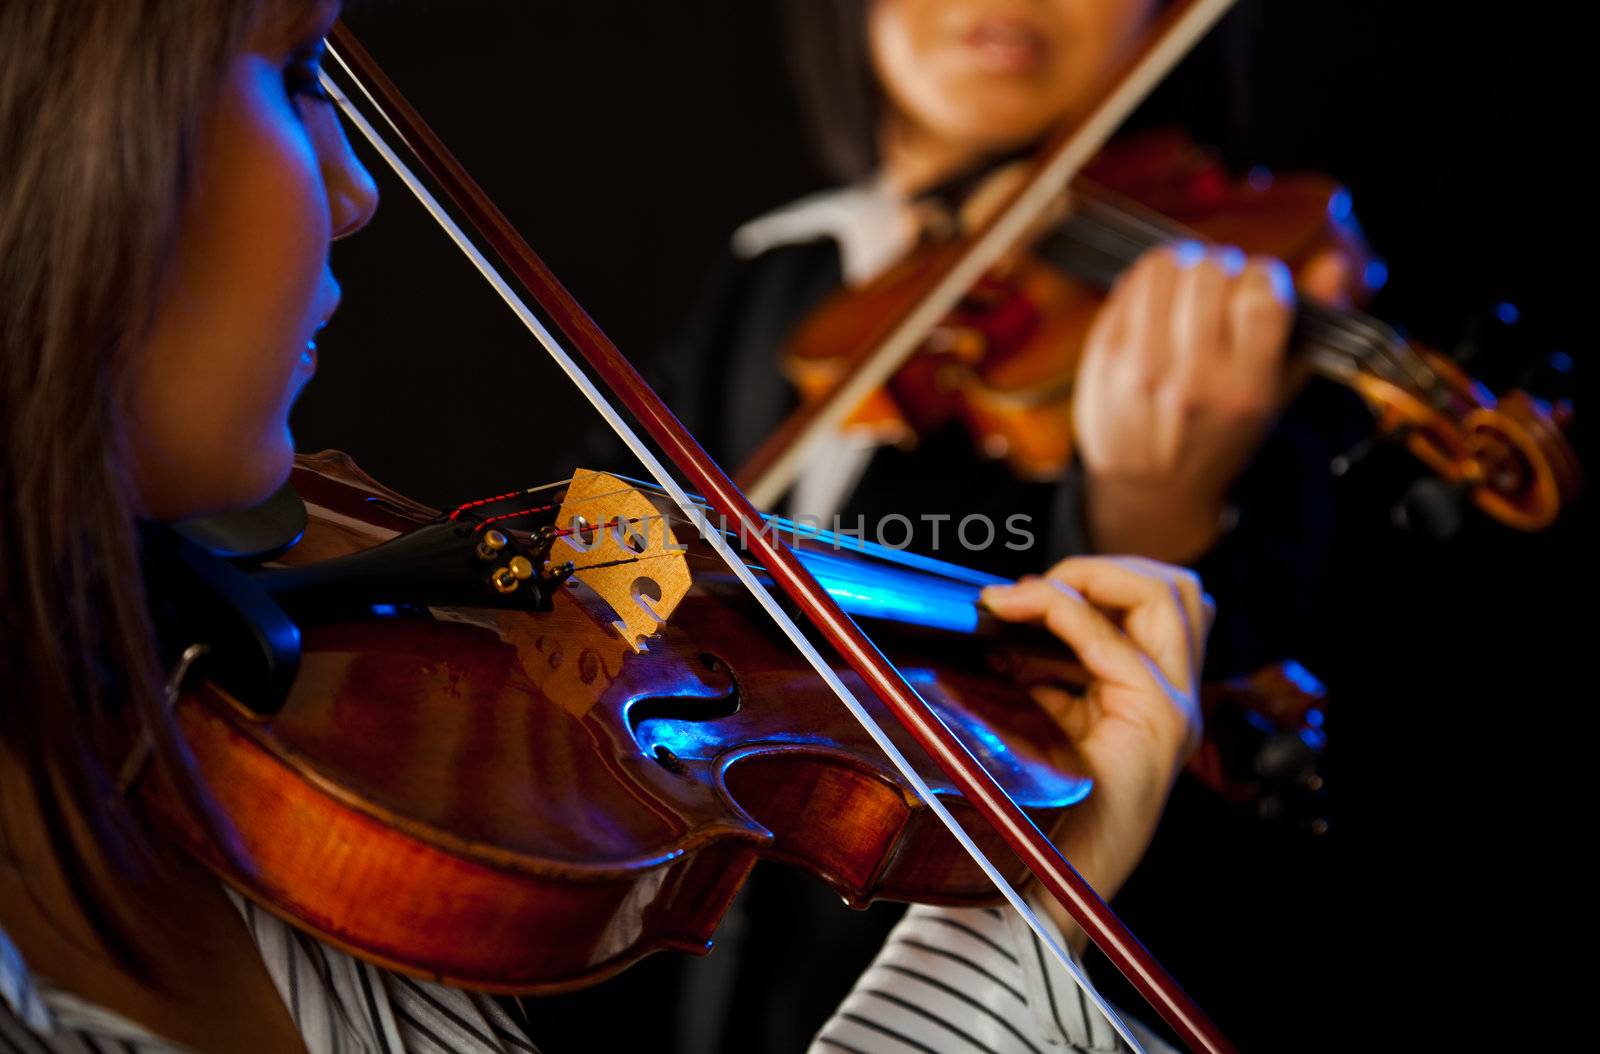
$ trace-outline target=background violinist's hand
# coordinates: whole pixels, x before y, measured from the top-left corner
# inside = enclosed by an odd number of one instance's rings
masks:
[[[1109,899],[1129,876],[1152,837],[1176,775],[1199,742],[1198,678],[1213,610],[1195,574],[1137,558],[1083,557],[1061,561],[1043,577],[1026,577],[1013,585],[990,587],[983,592],[983,604],[1001,620],[1041,622],[1073,650],[1094,680],[1081,698],[1055,688],[1035,688],[1035,696],[1074,744],[1096,785],[1087,802],[1069,811],[1053,839],[1066,857],[1103,897]],[[1058,922],[1070,939],[1076,928],[1052,903]]]
[[[1291,387],[1283,361],[1295,300],[1288,269],[1272,258],[1247,258],[1238,249],[1208,249],[1194,242],[1151,250],[1120,278],[1089,331],[1073,401],[1077,454],[1085,471],[1088,527],[1096,549],[1140,554],[1174,562],[1192,562],[1218,538],[1231,485],[1248,462]]]

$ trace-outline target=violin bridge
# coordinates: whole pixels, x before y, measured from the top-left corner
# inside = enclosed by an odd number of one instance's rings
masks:
[[[671,615],[691,587],[685,547],[678,543],[665,517],[643,493],[617,477],[588,470],[575,471],[556,521],[557,537],[550,549],[550,565],[572,562],[577,577],[607,603],[617,617],[612,627],[635,652],[647,651],[646,642]]]

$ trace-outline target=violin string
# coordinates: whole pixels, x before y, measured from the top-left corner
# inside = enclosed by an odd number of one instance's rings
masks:
[[[471,510],[504,501],[516,497],[522,497],[531,492],[532,488],[508,492],[497,496],[478,499],[455,506],[448,514],[448,520],[453,522]]]
[[[763,609],[870,736],[918,797],[951,834],[1114,1029],[1136,1053],[1145,1050],[1119,1013],[1089,980],[1080,965],[1068,954],[1059,934],[1046,925],[934,793],[917,770],[785,610],[715,530],[671,474],[453,218],[340,87],[326,69],[319,79],[345,114],[496,292],[656,481],[662,486]],[[397,136],[401,132],[331,41],[327,52]]]
[[[899,549],[870,541],[858,534],[824,529],[818,525],[764,513],[762,519],[776,531],[791,534],[796,538],[822,543],[837,551],[849,551],[869,559],[980,587],[1009,583],[1009,579],[903,549]],[[624,485],[617,489],[575,500],[553,503],[492,518],[493,522],[556,508],[575,508],[586,504],[610,501],[618,497],[637,492],[669,500],[671,495],[653,482],[607,473]],[[496,501],[565,486],[573,481],[569,479],[509,492],[505,495],[468,502],[457,508],[483,507]],[[672,526],[696,528],[695,523],[676,511],[658,508],[654,515]],[[691,494],[690,499],[703,514],[715,513],[714,509],[699,496]],[[739,533],[724,525],[718,530],[728,540],[740,540]],[[765,573],[761,565],[745,561],[753,569]],[[635,517],[628,522],[636,523],[653,517]],[[557,532],[562,535],[573,533],[569,530]]]
[[[452,522],[474,509],[509,500],[513,498],[527,496],[569,485],[573,480],[572,476],[564,480],[528,487],[498,495],[465,502],[450,509],[447,519]],[[550,504],[550,506],[527,510],[530,513],[558,507]]]
[[[483,517],[475,522],[474,533],[484,531],[492,525],[548,511],[610,501],[618,497],[637,492],[638,486],[634,485],[601,494],[555,503],[551,503]],[[656,517],[671,524],[686,525],[690,522],[680,514],[656,510],[652,515],[631,517],[618,516],[604,522],[565,527],[547,527],[548,535],[552,539],[603,531],[644,523],[648,530],[648,521]],[[570,484],[570,479],[509,492],[504,494],[463,503],[451,511],[446,520],[453,521],[473,508],[482,508],[520,496]],[[657,554],[616,560],[606,564],[585,566],[582,570],[620,565],[672,554]],[[723,530],[724,537],[734,537],[733,532]]]
[[[868,540],[856,534],[826,530],[817,525],[765,513],[762,518],[776,530],[793,534],[796,538],[824,543],[836,550],[847,550],[884,563],[909,568],[955,581],[981,586],[1008,584],[1009,579],[903,549],[898,549]],[[648,490],[652,485],[639,481],[635,485]],[[735,532],[724,529],[725,537],[734,538]],[[713,512],[708,505],[701,504],[702,509]]]
[[[675,553],[658,553],[652,554],[640,555],[576,567],[576,574],[602,569],[644,563],[671,558],[681,554]]]
[[[486,530],[493,524],[534,515],[538,513],[558,509],[560,505],[546,504],[517,510],[485,517],[479,520],[474,528],[474,534]],[[455,519],[454,514],[450,519]]]

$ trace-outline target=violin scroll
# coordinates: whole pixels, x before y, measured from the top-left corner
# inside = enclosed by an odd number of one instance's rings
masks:
[[[1416,351],[1438,381],[1427,395],[1371,373],[1350,380],[1350,385],[1375,411],[1379,433],[1397,439],[1439,478],[1469,496],[1475,505],[1492,518],[1515,529],[1534,531],[1550,526],[1581,490],[1584,472],[1564,432],[1572,417],[1572,405],[1564,400],[1551,404],[1517,390],[1497,399],[1446,357],[1423,349]]]

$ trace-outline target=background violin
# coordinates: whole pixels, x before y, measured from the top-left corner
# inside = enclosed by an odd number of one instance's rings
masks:
[[[988,213],[1021,207],[1014,189],[1047,165],[1002,169],[977,189],[960,216],[934,210],[921,247],[873,281],[832,295],[797,328],[784,352],[783,368],[798,387],[803,404],[740,471],[740,480],[759,502],[774,503],[796,476],[806,446],[831,425],[904,446],[955,420],[965,426],[976,446],[1026,479],[1054,479],[1072,460],[1072,381],[1103,290],[1144,252],[1166,242],[1199,238],[1281,258],[1297,273],[1326,264],[1334,254],[1351,273],[1352,299],[1368,301],[1385,273],[1354,230],[1349,192],[1325,177],[1256,175],[1252,181],[1231,182],[1218,162],[1178,134],[1137,138],[1104,150],[1057,205],[1034,209],[1032,245],[1017,246],[977,282],[888,379],[850,411],[857,376],[897,357],[891,346],[995,221]],[[1498,400],[1444,356],[1408,343],[1394,328],[1350,308],[1301,301],[1290,345],[1317,374],[1355,391],[1374,411],[1377,436],[1399,441],[1438,476],[1498,521],[1525,531],[1547,527],[1579,491],[1583,470],[1562,432],[1571,419],[1571,403],[1551,405],[1517,390]]]

